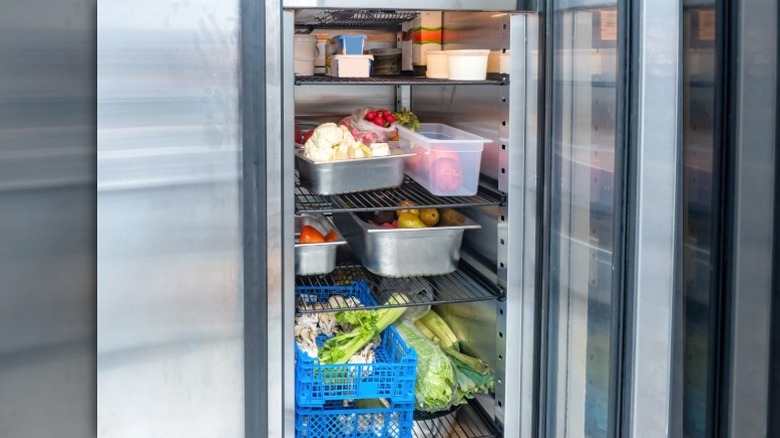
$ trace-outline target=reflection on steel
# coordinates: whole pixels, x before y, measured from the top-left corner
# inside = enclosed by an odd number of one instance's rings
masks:
[[[220,1],[191,0],[187,1],[148,1],[102,4],[98,11],[98,337],[98,436],[109,438],[148,436],[170,436],[239,438],[244,436],[243,324],[242,317],[242,256],[239,188],[240,150],[238,91],[239,13],[237,0]]]

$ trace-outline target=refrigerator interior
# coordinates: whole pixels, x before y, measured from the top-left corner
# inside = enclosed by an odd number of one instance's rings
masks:
[[[381,277],[366,270],[349,250],[340,250],[336,268],[329,276],[295,276],[295,286],[316,286],[338,284],[346,279],[367,279],[379,305],[387,299],[387,291],[408,288],[432,288],[432,297],[412,297],[414,306],[432,306],[449,324],[461,342],[462,350],[485,361],[495,373],[495,394],[481,396],[449,415],[415,422],[413,436],[491,437],[500,435],[504,420],[507,349],[519,355],[520,333],[515,338],[506,328],[507,301],[509,156],[510,139],[515,138],[519,152],[527,137],[535,141],[535,129],[510,136],[510,85],[509,74],[489,73],[486,80],[460,82],[416,76],[406,72],[402,75],[365,78],[334,78],[321,75],[295,77],[292,91],[294,96],[294,122],[307,129],[329,121],[335,123],[358,108],[366,106],[396,110],[409,107],[424,123],[442,123],[488,139],[482,152],[479,187],[476,196],[446,197],[434,196],[407,177],[400,188],[326,196],[312,194],[295,179],[294,214],[336,215],[368,211],[396,210],[398,199],[410,199],[421,207],[453,207],[482,226],[464,233],[459,267],[453,274],[397,279]],[[533,79],[536,51],[525,48],[536,43],[535,15],[494,12],[428,11],[442,16],[442,49],[489,49],[498,53],[509,54],[513,30],[516,39],[529,46],[514,49],[515,56],[522,59],[522,70],[514,68],[521,60],[513,61],[513,71],[523,71],[518,84]],[[329,36],[355,33],[367,35],[365,49],[402,47],[403,32],[398,22],[419,12],[401,10],[378,17],[363,11],[289,10],[285,17],[285,38],[291,37],[293,32]],[[516,127],[524,126],[529,113],[535,116],[535,111],[525,111],[526,103],[515,101]],[[533,83],[527,99],[535,105],[535,87]],[[523,207],[525,197],[518,193],[517,210]],[[293,154],[292,144],[284,144],[284,154]],[[522,163],[518,162],[515,178],[522,177]],[[291,132],[293,121],[286,121],[285,131]],[[295,342],[293,333],[288,333],[289,344]],[[510,394],[518,403],[519,390]],[[288,68],[284,72],[285,78],[294,75]],[[515,290],[513,298],[520,299],[520,290]],[[526,74],[525,63],[534,67]]]

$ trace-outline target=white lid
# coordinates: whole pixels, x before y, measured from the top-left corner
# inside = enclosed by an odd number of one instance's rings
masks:
[[[295,34],[294,37],[295,40],[310,41],[317,41],[317,37],[315,35],[309,34]]]
[[[443,51],[449,55],[460,56],[488,56],[491,50],[447,50]]]
[[[375,56],[368,54],[370,55],[353,55],[335,54],[337,55],[333,55],[333,58],[337,60],[342,59],[366,59],[373,60]]]

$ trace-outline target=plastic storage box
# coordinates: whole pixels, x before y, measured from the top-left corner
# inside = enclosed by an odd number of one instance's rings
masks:
[[[344,55],[362,55],[364,50],[364,44],[366,39],[366,35],[337,35],[333,37],[336,48],[336,53]]]
[[[488,61],[490,50],[446,50],[448,61],[448,75],[450,80],[485,80],[487,71]]]
[[[416,156],[405,159],[405,172],[433,194],[439,196],[469,196],[477,194],[481,156],[484,146],[489,140],[443,124],[431,123],[421,123],[419,131],[415,132],[398,125],[399,146],[403,149],[415,152]]]
[[[392,402],[390,407],[379,407],[363,408],[356,406],[355,402],[348,402],[346,408],[341,401],[333,401],[320,408],[296,408],[296,438],[408,438],[412,437],[414,408],[414,403],[404,403]]]
[[[415,388],[417,355],[415,351],[406,345],[394,327],[390,326],[382,332],[381,345],[374,350],[376,362],[364,364],[321,364],[318,359],[312,358],[298,348],[296,342],[296,402],[298,407],[320,407],[329,401],[386,398],[396,403],[413,403],[415,399]],[[325,341],[326,337],[322,336],[318,339],[318,345]]]
[[[328,75],[337,77],[360,78],[365,78],[370,77],[371,65],[373,59],[373,55],[333,55],[329,60],[330,64],[325,67]]]
[[[371,66],[371,75],[376,76],[401,75],[401,61],[402,53],[401,49],[393,48],[378,48],[374,49],[371,49],[367,52],[375,57]]]

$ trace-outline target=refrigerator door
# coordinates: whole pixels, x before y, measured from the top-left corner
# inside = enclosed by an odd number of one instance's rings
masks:
[[[98,342],[98,435],[104,438],[149,436],[238,438],[244,436],[244,362],[240,180],[239,63],[239,5],[238,1],[187,1],[102,2],[98,11]]]

